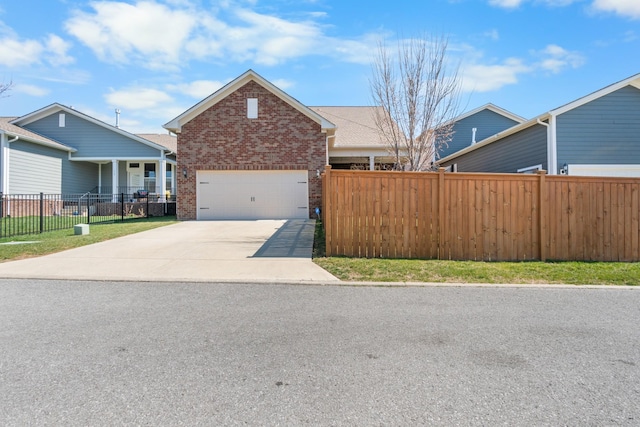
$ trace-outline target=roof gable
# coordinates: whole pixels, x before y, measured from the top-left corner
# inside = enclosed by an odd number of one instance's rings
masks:
[[[184,125],[246,84],[251,81],[255,82],[309,118],[321,125],[322,131],[327,131],[335,129],[335,125],[314,111],[304,105],[256,73],[252,69],[248,71],[187,110],[183,113],[164,125],[163,127],[168,130],[175,133],[180,133],[183,125]]]
[[[491,103],[489,103],[482,106],[469,111],[462,114],[454,119],[453,122],[457,122],[486,110],[488,110],[503,116],[512,120],[518,123],[522,123],[526,121],[526,119],[522,117],[510,112]]]
[[[626,86],[632,86],[640,90],[640,73],[605,87],[557,108],[541,114],[528,121],[518,124],[502,132],[500,132],[462,150],[456,152],[440,160],[441,162],[445,162],[482,147],[500,140],[505,137],[516,133],[533,126],[538,125],[554,116],[560,115],[589,103],[595,100],[612,93]]]
[[[30,142],[49,147],[69,152],[73,152],[77,151],[76,149],[27,129],[22,128],[12,123],[11,122],[17,119],[14,117],[2,117],[0,120],[0,133],[4,133],[12,137],[16,137],[21,140]]]
[[[37,121],[56,113],[63,112],[69,114],[113,132],[137,142],[159,150],[167,150],[164,146],[155,143],[144,138],[138,136],[106,123],[72,108],[56,103],[54,103],[26,115],[17,118],[11,121],[10,123],[21,127]]]
[[[638,89],[640,89],[640,73],[608,86],[576,100],[550,111],[549,113],[556,116],[562,114],[586,104],[594,100],[609,94],[627,86],[633,86]]]

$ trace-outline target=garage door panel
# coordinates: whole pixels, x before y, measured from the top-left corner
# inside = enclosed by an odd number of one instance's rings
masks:
[[[308,186],[307,171],[197,171],[197,201],[198,219],[273,219],[308,218]]]

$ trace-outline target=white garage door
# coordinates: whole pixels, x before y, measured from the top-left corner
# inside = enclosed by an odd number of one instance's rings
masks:
[[[308,218],[308,178],[307,171],[197,171],[197,219],[201,220],[216,219],[277,219]]]

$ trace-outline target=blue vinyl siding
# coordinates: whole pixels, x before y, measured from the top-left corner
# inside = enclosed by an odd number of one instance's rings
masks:
[[[160,150],[154,148],[138,142],[110,130],[65,112],[65,127],[59,127],[59,113],[57,112],[23,127],[66,144],[78,150],[71,155],[74,157],[124,158],[129,157],[160,157]]]
[[[558,169],[564,164],[640,164],[640,91],[634,87],[628,86],[618,90],[558,116],[557,121],[557,139]]]
[[[94,189],[94,188],[98,186],[98,165],[94,163],[82,162],[66,161],[63,166],[63,193],[70,194],[83,194]]]
[[[543,169],[547,169],[547,128],[536,124],[519,132],[465,154],[442,164],[443,168],[456,163],[458,172],[478,172],[515,173],[520,169],[541,164]]]
[[[47,194],[74,193],[83,193],[91,190],[97,185],[98,175],[98,169],[97,164],[84,162],[69,162],[67,152],[23,141],[17,141],[10,144],[9,167],[9,192],[15,194],[36,194],[42,192]]]
[[[62,164],[68,156],[67,152],[54,149],[23,141],[18,141],[10,143],[9,164],[9,194],[36,194],[42,192],[48,194],[60,194],[62,190]]]
[[[479,142],[502,131],[520,123],[488,109],[484,110],[458,121],[454,125],[454,133],[452,139],[447,146],[443,146],[439,151],[439,158],[443,158],[471,145],[472,141],[472,129],[477,127],[476,138],[476,142]]]

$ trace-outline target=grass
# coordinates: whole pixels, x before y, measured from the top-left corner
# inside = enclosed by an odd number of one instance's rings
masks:
[[[337,257],[325,257],[324,232],[321,223],[317,220],[314,250],[314,262],[338,278],[345,281],[388,282],[488,283],[493,284],[545,284],[612,285],[635,286],[640,285],[640,263],[564,262],[495,262],[383,259],[372,259]]]
[[[74,235],[74,229],[68,229],[28,235],[18,236],[0,239],[0,262],[40,256],[99,242],[171,224],[177,222],[174,216],[154,217],[143,219],[133,219],[121,222],[90,225],[90,235]],[[9,242],[36,242],[34,243],[2,245]]]

